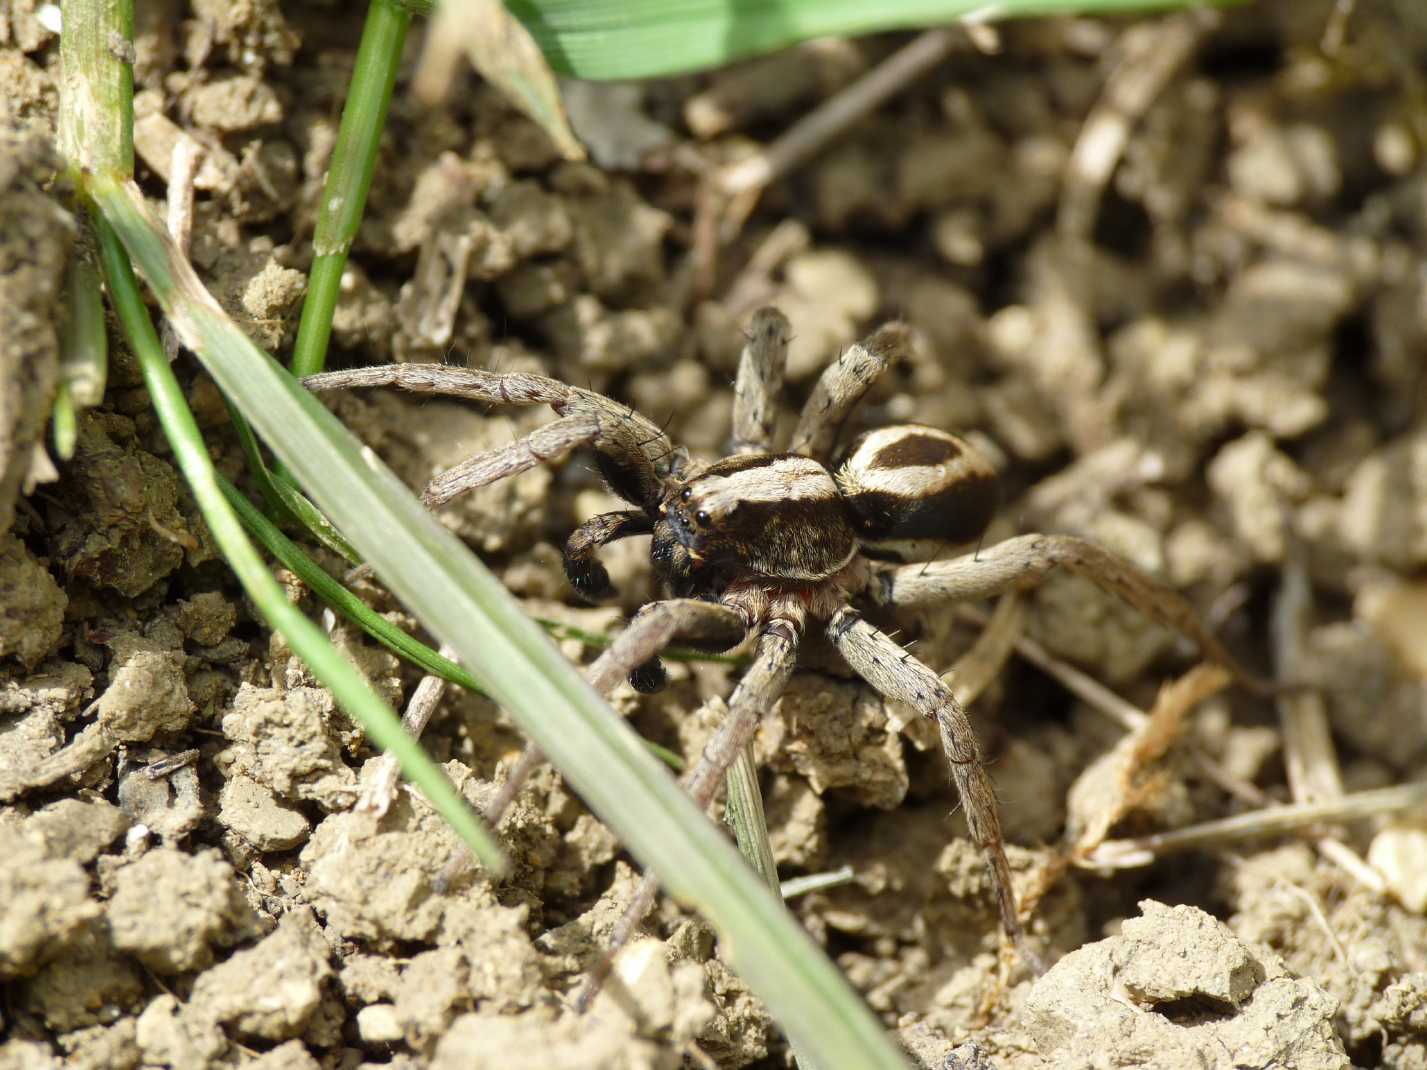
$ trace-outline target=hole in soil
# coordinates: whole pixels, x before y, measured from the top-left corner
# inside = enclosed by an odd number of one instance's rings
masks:
[[[1284,50],[1270,38],[1245,36],[1236,38],[1221,34],[1201,55],[1199,70],[1202,75],[1231,84],[1246,82],[1258,77],[1271,76],[1284,65]]]
[[[1140,203],[1115,195],[1112,187],[1107,193],[1097,217],[1092,241],[1118,255],[1131,260],[1142,260],[1148,255],[1152,234],[1152,224],[1148,214]]]
[[[1195,995],[1174,1000],[1152,1003],[1150,1009],[1178,1025],[1189,1026],[1226,1019],[1237,1013],[1237,1009],[1229,1002],[1204,995]]]
[[[1384,1043],[1385,1035],[1381,1032],[1376,1032],[1363,1039],[1355,1045],[1345,1045],[1348,1055],[1354,1066],[1377,1066],[1382,1065]]]

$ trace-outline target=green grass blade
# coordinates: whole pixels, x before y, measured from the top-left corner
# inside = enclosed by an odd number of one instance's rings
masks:
[[[55,457],[62,461],[69,461],[74,453],[78,438],[78,409],[74,402],[67,383],[62,380],[57,384],[51,411],[51,423],[52,445]]]
[[[776,865],[768,835],[765,812],[758,780],[758,772],[751,742],[744,747],[726,774],[725,822],[732,830],[741,854],[774,895],[783,898]],[[793,1043],[794,1064],[797,1070],[821,1070],[814,1057]]]
[[[737,758],[726,774],[725,821],[733,831],[741,853],[774,892],[782,893],[768,835],[765,812],[758,780],[758,772],[750,743]]]
[[[134,16],[132,0],[91,0],[64,4],[60,50],[60,75],[59,146],[71,173],[126,178],[133,175],[133,32]]]
[[[77,439],[78,412],[99,405],[105,392],[108,364],[108,330],[105,318],[98,271],[85,254],[71,257],[66,276],[66,315],[61,337],[60,376],[52,415],[54,451],[59,459],[68,460],[73,454]]]
[[[313,239],[314,256],[292,358],[293,371],[300,377],[323,369],[343,272],[359,226],[375,168],[376,156],[411,17],[407,9],[392,0],[371,0],[321,201]]]
[[[217,479],[222,492],[245,527],[269,552],[325,602],[393,652],[422,670],[480,695],[486,695],[474,677],[452,661],[389,622],[348,590],[291,540],[235,487],[218,472]],[[673,769],[680,772],[685,764],[680,756],[650,740],[644,740],[645,748]],[[610,637],[580,631],[578,637],[589,645],[606,647],[612,641]],[[539,624],[554,636],[563,631],[577,631],[542,619]],[[689,650],[682,652],[687,660],[716,656]]]
[[[822,36],[847,36],[944,24],[973,14],[1003,18],[1061,13],[1110,13],[1185,6],[1182,0],[850,0],[507,0],[507,7],[529,30],[558,73],[589,79],[626,79],[656,77],[711,68]]]
[[[284,473],[274,471],[267,466],[256,438],[241,413],[225,396],[224,401],[230,413],[230,420],[245,456],[250,474],[255,481],[270,513],[282,521],[299,524],[324,545],[354,566],[363,564],[359,554],[332,524],[301,492]]]
[[[499,847],[441,771],[402,727],[394,712],[382,701],[365,678],[341,655],[319,628],[294,608],[263,563],[224,496],[212,461],[145,307],[126,252],[104,217],[96,212],[95,225],[103,267],[111,297],[175,457],[224,556],[268,623],[278,630],[342,706],[358,720],[376,744],[395,753],[409,779],[416,784],[489,870],[502,874],[508,866]]]
[[[367,606],[309,557],[252,504],[240,491],[219,474],[218,479],[221,490],[243,524],[282,564],[296,575],[320,598],[399,656],[413,663],[426,672],[475,692],[484,694],[475,678],[456,664],[395,626]]]
[[[693,805],[628,725],[616,716],[492,575],[321,404],[239,331],[199,282],[192,269],[150,214],[136,185],[98,179],[90,191],[148,280],[175,329],[323,511],[342,529],[389,587],[505,708],[548,755],[596,814],[610,825],[637,858],[656,873],[671,892],[701,911],[719,931],[731,963],[798,1044],[823,1066],[906,1067],[905,1061],[860,998],[720,833]]]

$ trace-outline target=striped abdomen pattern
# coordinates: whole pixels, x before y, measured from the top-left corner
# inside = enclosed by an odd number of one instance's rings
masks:
[[[901,425],[868,431],[851,443],[835,476],[859,537],[868,542],[921,539],[963,543],[976,539],[987,529],[998,503],[997,474],[987,457],[959,435],[919,425]]]

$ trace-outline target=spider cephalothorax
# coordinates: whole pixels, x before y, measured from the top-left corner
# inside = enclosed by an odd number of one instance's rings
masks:
[[[846,566],[857,550],[857,539],[834,478],[820,462],[794,454],[745,453],[713,463],[667,491],[659,509],[671,535],[684,548],[695,572],[707,567],[747,573],[775,580],[810,582],[826,579]]]
[[[664,679],[657,654],[674,639],[720,648],[752,640],[754,658],[728,702],[728,721],[687,779],[691,794],[705,804],[792,672],[804,629],[818,623],[849,667],[890,700],[908,705],[937,725],[972,837],[986,855],[1005,931],[1019,942],[1020,929],[995,801],[966,712],[941,676],[864,619],[858,608],[923,608],[996,595],[1034,582],[1057,566],[1082,574],[1162,623],[1178,629],[1251,682],[1179,595],[1093,544],[1068,536],[1025,534],[973,553],[912,566],[886,560],[911,544],[946,548],[980,539],[997,505],[996,469],[969,441],[942,429],[910,425],[874,429],[855,438],[834,458],[844,421],[867,388],[909,345],[908,328],[891,324],[839,355],[816,382],[784,449],[775,440],[777,404],[790,333],[782,313],[765,308],[754,315],[736,381],[732,455],[700,467],[689,465],[661,429],[634,411],[602,395],[540,376],[410,364],[320,375],[306,380],[313,388],[388,385],[494,403],[551,405],[559,418],[511,444],[473,457],[434,479],[423,497],[434,507],[463,492],[591,446],[606,483],[630,508],[593,517],[571,533],[564,551],[565,572],[575,589],[589,599],[610,594],[609,575],[598,559],[599,548],[618,539],[649,534],[652,566],[671,596],[645,607],[588,671],[590,682],[605,694],[626,676],[641,690],[655,689]],[[520,783],[514,772],[501,798],[508,798]]]
[[[845,571],[862,547],[904,557],[908,548],[929,541],[941,547],[979,539],[991,520],[997,496],[995,469],[983,454],[961,436],[921,425],[900,425],[867,432],[855,439],[834,471],[816,459],[796,453],[742,452],[666,480],[663,490],[642,517],[633,512],[605,513],[581,526],[568,540],[564,564],[572,586],[590,598],[608,594],[607,575],[590,556],[599,545],[633,534],[653,533],[651,556],[657,573],[671,591],[686,596],[716,596],[737,577],[794,585],[820,583]]]

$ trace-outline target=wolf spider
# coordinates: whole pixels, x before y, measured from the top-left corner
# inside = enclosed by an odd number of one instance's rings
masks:
[[[433,508],[464,492],[590,447],[607,486],[632,507],[596,516],[576,528],[564,548],[564,569],[573,587],[588,599],[611,593],[608,573],[595,555],[618,538],[650,534],[652,567],[670,596],[645,606],[587,672],[591,683],[604,695],[625,677],[640,691],[656,690],[664,681],[658,653],[676,639],[724,649],[753,639],[754,658],[729,699],[729,717],[685,781],[698,804],[708,806],[723,775],[789,680],[806,627],[817,623],[849,666],[888,700],[906,704],[936,724],[971,834],[988,864],[1004,933],[1026,954],[995,800],[967,714],[941,675],[892,640],[857,609],[922,608],[987,597],[1034,584],[1056,567],[1083,575],[1152,618],[1187,635],[1245,682],[1254,684],[1180,595],[1090,542],[1066,535],[1025,534],[953,559],[911,564],[888,563],[879,553],[909,542],[966,545],[981,538],[997,507],[996,469],[968,440],[940,429],[906,424],[867,431],[832,458],[843,424],[868,387],[908,348],[908,329],[896,323],[885,326],[832,361],[812,389],[785,450],[775,451],[775,426],[790,330],[782,313],[767,307],[754,314],[736,379],[732,455],[705,465],[693,465],[652,421],[600,394],[537,375],[411,364],[326,373],[304,380],[314,390],[383,385],[488,403],[551,406],[559,418],[510,444],[474,456],[433,479],[422,497]],[[626,938],[651,902],[655,886],[649,877],[615,935]],[[493,810],[497,816],[539,756],[532,748],[513,772]]]

